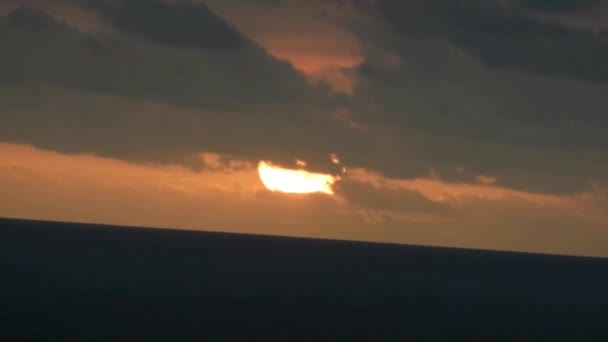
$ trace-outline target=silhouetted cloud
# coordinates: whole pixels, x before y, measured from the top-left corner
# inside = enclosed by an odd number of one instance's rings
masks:
[[[19,30],[39,32],[61,30],[65,28],[62,24],[58,22],[52,17],[40,11],[25,5],[21,5],[11,12],[0,21],[0,27],[4,30]]]
[[[286,63],[275,60],[253,45],[237,50],[227,50],[217,51],[213,48],[194,50],[180,49],[174,50],[121,35],[95,35],[82,33],[61,23],[37,10],[26,7],[22,7],[7,16],[9,22],[16,23],[5,28],[5,34],[20,34],[19,39],[2,41],[4,51],[3,82],[36,83],[47,83],[71,89],[99,92],[137,98],[151,99],[179,105],[212,106],[230,106],[236,97],[240,104],[248,104],[305,100],[314,92],[303,77]],[[27,27],[51,25],[61,30],[41,30],[33,32],[19,28],[27,23]]]
[[[437,217],[448,217],[454,214],[450,207],[442,203],[433,201],[416,191],[404,189],[396,189],[388,187],[380,187],[368,182],[352,180],[347,180],[337,185],[337,194],[344,197],[350,203],[365,208],[390,212],[422,214],[431,215]]]
[[[578,10],[591,8],[597,6],[600,2],[600,0],[515,0],[514,2],[527,9],[552,13],[560,13],[577,11]]]
[[[379,0],[375,9],[402,35],[434,37],[447,41],[489,66],[502,69],[519,70],[558,77],[601,82],[608,82],[608,70],[603,62],[608,56],[608,44],[605,39],[606,33],[568,27],[559,23],[538,19],[520,10],[518,6],[504,6],[510,2],[461,0],[453,1]],[[515,4],[551,11],[573,9],[593,5],[585,2],[559,1],[549,3],[545,1],[516,1]]]
[[[358,81],[354,92],[352,109],[353,119],[367,126],[389,126],[393,135],[403,142],[402,152],[399,156],[408,162],[387,161],[376,165],[374,169],[392,177],[410,177],[413,170],[420,175],[421,168],[447,180],[470,182],[472,174],[482,174],[496,177],[499,185],[542,192],[571,192],[589,187],[591,179],[607,180],[603,175],[608,169],[604,160],[608,140],[602,132],[608,125],[604,112],[607,104],[605,96],[606,84],[600,78],[605,68],[604,58],[595,58],[608,52],[600,34],[537,18],[510,6],[502,7],[499,2],[459,1],[450,2],[430,1],[399,1],[381,0],[365,7],[370,13],[367,23],[355,23],[353,27],[367,49],[365,62],[355,69]],[[460,166],[473,173],[467,174],[456,172]],[[565,48],[579,44],[583,51]]]
[[[331,127],[324,128],[328,120],[324,115],[336,106],[328,89],[312,85],[289,64],[275,59],[253,43],[249,43],[236,50],[208,48],[189,49],[168,47],[118,33],[106,34],[83,33],[34,8],[22,7],[4,18],[12,22],[17,17],[22,24],[3,27],[3,34],[20,38],[0,40],[3,50],[2,77],[4,107],[20,115],[7,117],[7,111],[3,113],[5,122],[0,129],[3,138],[35,143],[39,146],[74,152],[82,151],[123,158],[142,160],[182,161],[185,155],[207,150],[240,153],[254,157],[261,157],[261,151],[292,149],[295,153],[303,147],[317,135],[329,135]],[[34,27],[51,25],[59,29],[32,31],[21,26]],[[31,130],[34,122],[42,124],[40,129]],[[315,155],[326,157],[329,149]],[[33,97],[37,102],[21,101]],[[302,135],[300,141],[288,142]]]
[[[86,3],[91,8],[101,11],[104,15],[113,25],[117,29],[126,33],[133,34],[157,43],[185,47],[224,49],[237,49],[242,47],[244,38],[238,32],[208,9],[204,4],[170,3],[160,0],[133,0],[113,4],[106,1],[91,0]]]

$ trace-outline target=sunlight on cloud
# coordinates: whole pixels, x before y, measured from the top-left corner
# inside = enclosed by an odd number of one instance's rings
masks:
[[[377,186],[392,189],[401,189],[417,191],[426,197],[434,201],[449,203],[456,205],[471,199],[494,201],[509,199],[521,200],[531,204],[561,208],[570,207],[573,203],[573,197],[526,192],[510,189],[494,185],[495,177],[483,176],[478,177],[478,184],[456,183],[450,183],[434,178],[396,179],[387,178],[377,173],[360,168],[354,168],[349,171],[350,178],[361,181],[369,182]]]
[[[361,15],[355,7],[346,2],[342,3],[326,1],[292,1],[278,5],[272,2],[263,3],[250,1],[244,1],[237,4],[229,1],[210,0],[205,3],[217,13],[250,37],[276,58],[290,63],[314,82],[322,81],[328,83],[335,91],[350,94],[354,91],[355,78],[346,71],[363,63],[365,49],[359,39],[341,23],[345,19]]]
[[[257,173],[254,167],[247,168],[248,163],[244,161],[230,161],[224,164],[220,162],[223,156],[212,153],[202,153],[199,157],[206,163],[207,169],[197,172],[187,167],[176,165],[164,165],[131,163],[114,159],[100,157],[88,154],[74,154],[70,155],[38,149],[27,145],[20,145],[0,143],[0,167],[22,170],[26,169],[48,179],[55,179],[63,183],[79,181],[93,181],[107,188],[126,188],[134,190],[154,188],[178,192],[194,194],[208,191],[237,192],[241,193],[246,192],[252,195],[262,188],[257,178]]]
[[[540,194],[511,190],[493,185],[448,183],[438,179],[391,179],[362,168],[349,168],[348,174],[318,174],[304,170],[308,166],[302,160],[292,169],[283,168],[266,161],[259,163],[257,168],[249,162],[210,153],[200,154],[207,167],[200,170],[174,165],[139,164],[84,154],[65,154],[42,150],[30,146],[0,143],[0,216],[38,219],[253,233],[401,243],[591,255],[605,255],[606,227],[608,220],[608,188],[599,184],[593,192],[567,196]],[[330,155],[332,162],[339,163],[338,156]],[[295,196],[288,192],[308,194]],[[518,239],[524,233],[527,239]],[[547,239],[547,233],[556,238]]]

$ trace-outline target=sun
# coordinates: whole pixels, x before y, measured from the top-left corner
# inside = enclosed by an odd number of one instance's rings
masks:
[[[302,169],[289,169],[275,166],[268,162],[264,161],[259,161],[258,170],[261,181],[268,190],[275,192],[280,192],[294,194],[324,193],[330,195],[334,194],[331,186],[340,178],[329,174],[315,173],[306,171]]]

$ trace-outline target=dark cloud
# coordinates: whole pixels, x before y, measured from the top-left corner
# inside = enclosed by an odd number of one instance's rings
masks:
[[[562,63],[560,73],[525,69],[538,67],[538,53],[528,49],[531,60],[524,62],[509,50],[518,44],[530,45],[559,42],[572,31],[564,26],[536,21],[519,10],[499,7],[496,2],[459,1],[442,4],[436,1],[381,1],[374,7],[383,22],[352,28],[358,35],[366,50],[366,62],[350,71],[358,78],[352,97],[338,96],[322,84],[312,84],[288,63],[277,60],[243,34],[238,48],[217,48],[216,44],[191,46],[181,41],[158,40],[142,29],[137,32],[115,23],[115,31],[85,33],[35,11],[23,25],[5,25],[0,32],[0,101],[3,105],[0,128],[0,140],[33,144],[42,148],[68,152],[85,152],[132,161],[177,162],[203,167],[194,156],[200,152],[211,152],[251,161],[268,159],[291,167],[295,158],[306,160],[314,171],[338,172],[327,156],[336,152],[348,167],[362,167],[393,178],[435,177],[450,182],[475,183],[480,175],[496,178],[496,185],[537,192],[570,193],[588,189],[591,180],[608,181],[607,97],[605,83],[564,76],[564,70],[570,68],[580,76],[584,69]],[[107,19],[121,11],[136,19],[140,15],[129,11],[147,5],[136,1],[98,7]],[[331,116],[339,108],[364,129],[355,129]],[[192,18],[176,9],[186,5],[156,3],[152,5],[185,18]],[[496,67],[492,56],[505,48],[509,67]],[[201,28],[218,23],[216,17],[199,15]],[[50,23],[59,30],[29,29]]]
[[[421,174],[420,166],[425,165],[427,170],[435,170],[440,178],[455,181],[469,182],[476,173],[498,177],[498,185],[542,192],[571,192],[587,188],[591,179],[605,179],[603,173],[608,171],[606,151],[608,140],[604,132],[608,124],[604,115],[608,102],[604,95],[607,89],[604,85],[555,79],[522,73],[505,72],[481,65],[443,42],[415,38],[385,47],[388,52],[398,54],[403,60],[402,64],[390,70],[376,67],[373,55],[368,58],[369,69],[361,73],[352,108],[356,120],[371,125],[390,125],[394,136],[398,136],[402,146],[393,159],[375,165],[376,170],[393,177],[411,176],[411,171]],[[458,166],[472,173],[458,173]]]
[[[444,204],[435,202],[425,197],[418,192],[410,190],[402,189],[380,188],[371,183],[349,180],[339,183],[336,187],[336,193],[344,197],[351,204],[374,210],[404,213],[414,213],[430,215],[434,215],[437,217],[442,217],[454,214],[450,207]]]
[[[7,30],[11,30],[40,31],[52,31],[61,30],[65,27],[61,23],[57,22],[54,18],[44,13],[25,5],[21,5],[14,10],[5,17],[2,17],[0,23],[0,29]]]
[[[3,52],[0,62],[0,88],[3,106],[0,140],[33,143],[37,146],[69,152],[88,152],[131,160],[181,161],[185,155],[207,151],[241,154],[251,158],[270,157],[292,161],[295,157],[322,160],[328,165],[327,154],[333,151],[326,144],[333,140],[332,134],[340,130],[338,123],[330,121],[328,113],[337,104],[328,87],[312,85],[288,63],[274,59],[261,48],[250,42],[235,50],[208,48],[191,49],[156,43],[118,33],[85,34],[56,20],[37,9],[23,7],[0,20],[14,22],[13,17],[28,19],[16,21],[21,25],[4,25],[0,32],[0,48]],[[61,28],[56,30],[30,30],[43,24]]]
[[[164,48],[158,45],[120,35],[98,35],[84,34],[77,30],[63,25],[38,10],[21,8],[3,19],[15,23],[14,17],[20,18],[17,25],[8,26],[3,29],[2,52],[2,83],[14,83],[29,84],[46,83],[72,89],[105,93],[129,97],[147,99],[188,106],[231,107],[237,98],[240,105],[265,103],[296,102],[309,100],[317,90],[310,87],[305,78],[287,63],[273,59],[257,46],[250,44],[239,50],[223,50],[217,51],[213,48],[192,50]],[[27,27],[49,26],[61,27],[61,30],[24,31],[21,27],[27,23]]]
[[[73,153],[85,152],[133,161],[178,162],[200,167],[194,154],[207,151],[236,156],[250,160],[268,159],[292,166],[294,158],[305,159],[314,171],[338,172],[329,160],[328,153],[351,154],[378,155],[379,146],[344,124],[330,117],[330,113],[347,100],[344,96],[334,94],[324,84],[312,84],[288,63],[272,58],[260,47],[250,42],[238,49],[188,48],[159,44],[118,32],[86,34],[61,23],[61,30],[32,32],[14,28],[5,28],[0,37],[2,52],[0,91],[4,110],[1,115],[0,140],[34,144],[38,147]],[[42,12],[30,8],[42,22],[54,20]]]
[[[377,5],[376,10],[401,34],[441,38],[454,45],[488,65],[497,68],[522,71],[577,80],[589,80],[600,82],[608,82],[608,68],[604,62],[608,57],[608,48],[607,33],[571,28],[552,21],[543,21],[511,6],[502,6],[497,1],[469,1],[465,0],[449,1],[410,1],[380,0]],[[530,1],[525,3],[527,7],[534,6],[547,9],[567,9],[572,2],[559,1],[553,2]],[[577,6],[583,7],[580,1]]]
[[[584,9],[588,9],[597,6],[600,2],[600,0],[515,0],[514,2],[524,8],[536,11],[551,13],[566,13],[580,10]]]
[[[157,43],[183,47],[225,49],[237,49],[243,47],[244,39],[241,34],[212,12],[204,4],[170,3],[160,0],[132,0],[117,4],[112,4],[105,1],[90,0],[86,3],[89,7],[102,12],[115,28],[126,33],[133,34]]]
[[[387,160],[372,166],[376,171],[395,178],[431,173],[445,180],[470,183],[480,174],[496,177],[498,186],[541,192],[570,193],[588,189],[591,180],[606,180],[608,140],[603,132],[608,128],[606,86],[591,69],[601,74],[605,64],[592,53],[577,55],[577,51],[552,51],[559,44],[574,44],[580,36],[591,37],[591,32],[574,30],[560,24],[534,19],[519,10],[499,6],[498,2],[459,1],[455,2],[425,1],[378,1],[374,7],[380,17],[373,17],[372,25],[353,27],[367,48],[366,61],[355,70],[359,81],[354,92],[352,110],[354,120],[372,126],[387,126],[402,144],[393,161]],[[581,59],[578,65],[567,58],[567,53]],[[547,57],[546,61],[539,57],[544,53],[557,55]],[[597,52],[602,53],[603,45]]]

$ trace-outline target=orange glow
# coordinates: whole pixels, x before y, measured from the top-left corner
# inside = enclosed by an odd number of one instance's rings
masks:
[[[359,38],[342,24],[342,20],[351,20],[364,15],[353,5],[328,1],[288,1],[279,7],[269,2],[264,3],[242,1],[236,6],[231,1],[219,0],[204,1],[213,11],[244,32],[271,55],[276,58],[290,63],[313,83],[323,81],[332,87],[334,91],[352,95],[357,80],[353,73],[348,71],[364,62],[366,48]]]
[[[313,173],[301,169],[297,170],[288,169],[275,166],[265,161],[261,161],[258,166],[259,175],[262,182],[268,190],[275,192],[291,193],[296,194],[323,193],[333,195],[332,185],[339,179],[329,174]]]
[[[199,171],[178,165],[133,163],[86,154],[67,154],[38,149],[34,147],[0,142],[0,217],[142,226],[305,237],[521,251],[607,257],[608,187],[604,184],[593,184],[593,191],[568,195],[538,194],[505,188],[496,183],[488,185],[478,183],[456,184],[428,178],[408,179],[390,178],[364,168],[350,167],[347,174],[334,173],[334,185],[341,181],[365,183],[374,192],[368,201],[359,202],[368,192],[353,192],[350,196],[334,187],[335,195],[288,195],[281,192],[269,194],[260,180],[259,163],[251,163],[246,160],[227,160],[214,153],[200,153],[207,167]],[[417,192],[449,209],[447,213],[420,205],[415,196],[399,195],[400,189]],[[281,169],[264,162],[271,171]],[[304,168],[295,162],[292,171]],[[325,183],[326,189],[332,190],[332,184]],[[551,239],[546,238],[547,231],[551,233]]]

